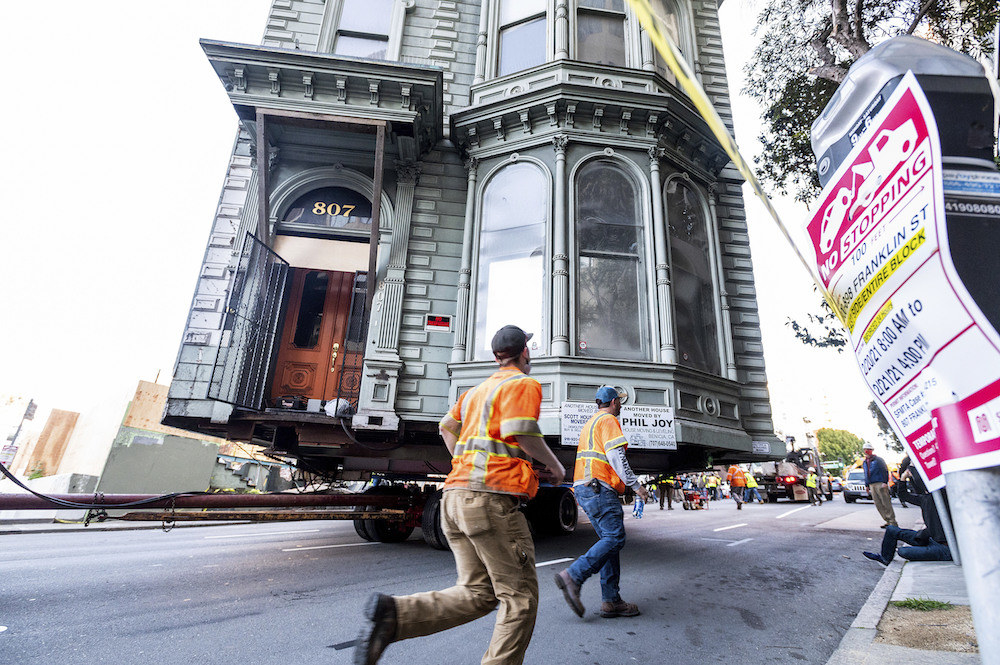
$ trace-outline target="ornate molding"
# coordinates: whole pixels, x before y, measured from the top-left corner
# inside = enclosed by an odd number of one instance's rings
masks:
[[[560,134],[552,137],[552,141],[556,155],[564,155],[567,147],[570,140],[568,136]]]
[[[648,148],[647,152],[649,156],[651,164],[658,164],[659,160],[664,157],[666,152],[665,148],[657,146]]]
[[[419,181],[422,165],[416,162],[402,161],[395,162],[398,183],[403,184],[416,185]]]
[[[464,167],[468,174],[473,174],[477,171],[480,159],[471,156],[466,159],[464,163]]]

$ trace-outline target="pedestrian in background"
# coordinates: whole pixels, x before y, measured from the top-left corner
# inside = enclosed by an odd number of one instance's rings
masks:
[[[809,467],[806,482],[806,486],[809,500],[812,505],[819,506],[822,504],[822,498],[818,488],[818,479],[815,467]]]
[[[880,553],[863,552],[864,556],[885,565],[890,563],[897,552],[897,544],[900,540],[910,546],[898,548],[898,554],[905,559],[915,561],[951,561],[952,557],[942,522],[932,495],[928,491],[921,478],[910,469],[910,459],[906,456],[900,466],[900,479],[907,478],[913,483],[915,492],[910,494],[907,483],[899,483],[900,498],[920,507],[925,528],[918,531],[903,529],[893,525],[886,526]],[[942,488],[941,495],[947,510],[948,505],[946,491]]]
[[[555,574],[555,583],[562,591],[567,602],[576,614],[582,618],[585,611],[580,595],[581,586],[593,574],[600,572],[602,603],[600,613],[605,618],[637,616],[640,612],[637,605],[625,602],[620,595],[620,552],[626,541],[622,505],[619,497],[630,487],[644,503],[648,497],[646,490],[638,481],[625,456],[628,444],[617,419],[621,409],[621,395],[612,387],[605,386],[598,389],[596,396],[598,411],[590,418],[581,431],[574,470],[574,490],[578,503],[588,516],[599,539],[586,553],[577,559],[567,568]]]
[[[867,441],[863,446],[864,459],[863,466],[865,477],[865,482],[868,487],[878,511],[885,523],[879,528],[885,528],[890,525],[898,526],[889,494],[888,484],[889,476],[887,465],[881,458],[874,454],[874,445]]]
[[[738,509],[741,509],[744,502],[744,489],[746,484],[745,480],[744,473],[740,466],[736,464],[732,464],[727,471],[726,480],[730,485],[731,496],[735,500]]]
[[[519,509],[520,502],[534,496],[539,485],[530,457],[539,460],[551,475],[551,484],[560,485],[566,472],[543,439],[537,423],[541,401],[541,384],[527,376],[530,371],[530,354],[526,343],[531,336],[515,326],[505,326],[493,336],[492,349],[500,368],[484,382],[462,394],[440,424],[440,433],[452,457],[452,469],[445,480],[440,523],[456,561],[457,581],[453,588],[398,597],[373,593],[364,611],[369,623],[362,631],[355,646],[354,665],[375,664],[391,642],[432,634],[478,619],[499,607],[491,642],[481,661],[483,665],[522,664],[534,627],[539,599],[533,543],[525,516]]]
[[[746,502],[752,502],[755,500],[760,503],[764,502],[758,490],[758,484],[751,470],[748,469],[744,474],[745,482],[745,492],[744,497]]]

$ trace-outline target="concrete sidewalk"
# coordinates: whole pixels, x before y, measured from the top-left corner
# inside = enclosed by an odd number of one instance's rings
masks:
[[[900,601],[912,598],[937,600],[959,606],[969,606],[969,600],[962,568],[951,562],[907,562],[897,556],[890,564],[834,653],[826,665],[884,665],[888,663],[904,663],[908,665],[981,665],[980,654],[917,649],[876,642],[877,627],[891,601]]]

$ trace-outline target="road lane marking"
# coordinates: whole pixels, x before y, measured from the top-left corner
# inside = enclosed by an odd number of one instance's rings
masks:
[[[732,543],[735,542],[727,539],[715,538],[702,537],[701,540],[716,542]]]
[[[730,547],[736,546],[750,541],[754,539],[752,538],[746,538],[741,540],[729,543],[727,546]]]
[[[310,546],[306,547],[285,548],[280,551],[286,552],[301,551],[323,549],[339,548],[361,546],[382,544],[375,542],[364,542],[360,543],[353,543],[333,545]]]
[[[561,558],[559,559],[536,563],[535,567],[538,568],[551,565],[568,562],[574,561],[574,558]]]
[[[775,519],[781,519],[789,515],[793,514],[802,510],[805,510],[812,506],[805,506],[798,508],[794,509],[776,517]]]
[[[319,532],[319,529],[311,529],[307,530],[299,530],[275,532],[253,533],[246,533],[222,535],[217,535],[205,536],[204,539],[220,539],[231,538],[252,537],[278,535],[282,535]]]
[[[0,626],[0,632],[3,632],[7,630],[7,626]]]
[[[729,526],[717,528],[712,530],[715,532],[723,531],[740,527],[747,526],[747,523],[742,523]]]

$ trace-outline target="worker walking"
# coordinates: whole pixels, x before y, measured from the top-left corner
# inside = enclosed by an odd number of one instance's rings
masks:
[[[457,583],[448,589],[399,597],[373,593],[364,611],[369,621],[356,641],[354,665],[376,664],[385,648],[392,642],[436,633],[486,616],[500,604],[492,639],[481,662],[485,665],[521,664],[534,629],[538,600],[538,591],[533,542],[519,502],[535,495],[539,483],[529,458],[538,459],[551,475],[552,484],[561,484],[566,471],[543,440],[537,422],[540,411],[541,385],[530,377],[530,355],[526,343],[531,336],[515,326],[505,326],[492,338],[492,351],[501,368],[484,382],[462,394],[440,424],[440,433],[452,457],[452,469],[446,478],[442,501],[441,525],[457,564]]]
[[[809,467],[806,482],[806,486],[810,503],[815,506],[819,506],[822,505],[822,497],[817,484],[818,479],[815,467]]]
[[[737,505],[737,509],[742,509],[744,498],[745,479],[743,470],[736,464],[732,464],[727,471],[726,480],[730,485],[731,494]]]
[[[758,487],[759,486],[751,470],[749,470],[744,473],[745,483],[744,498],[746,502],[752,502],[755,500],[759,503],[763,503],[763,500],[759,492]]]
[[[600,570],[602,603],[600,614],[604,618],[637,616],[640,612],[637,605],[625,602],[620,595],[620,552],[626,541],[621,496],[629,486],[644,503],[648,497],[647,491],[638,481],[625,456],[628,443],[622,431],[617,417],[621,410],[621,395],[612,387],[605,386],[598,389],[596,396],[598,410],[585,425],[580,435],[574,471],[574,491],[579,504],[587,514],[600,540],[567,568],[555,575],[555,583],[562,591],[567,602],[577,615],[583,617],[585,609],[580,596],[580,588],[589,577]]]

